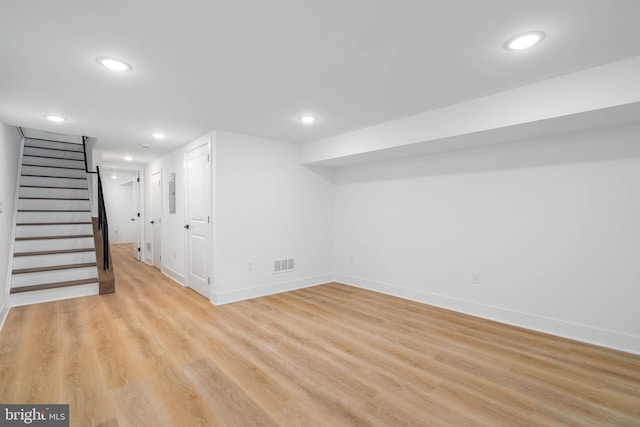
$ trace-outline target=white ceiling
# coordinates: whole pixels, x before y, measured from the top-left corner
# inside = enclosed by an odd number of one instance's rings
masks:
[[[1,1],[0,6],[0,121],[11,125],[96,137],[105,161],[120,161],[125,154],[133,155],[137,162],[147,162],[211,130],[219,129],[297,143],[308,142],[640,54],[640,0],[327,0],[181,0],[94,1],[78,0]],[[548,34],[544,42],[528,51],[508,52],[502,46],[509,37],[528,30],[543,30]],[[129,73],[113,74],[95,62],[97,56],[112,56],[126,61],[135,67]],[[311,126],[299,123],[297,117],[304,113],[317,114],[319,121]],[[53,112],[69,118],[64,124],[52,124],[42,116]],[[164,131],[168,137],[159,143],[149,136],[154,131]],[[141,148],[142,143],[152,143],[152,149]]]

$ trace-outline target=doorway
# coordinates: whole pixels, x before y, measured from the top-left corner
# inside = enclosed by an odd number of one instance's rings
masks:
[[[134,226],[133,249],[133,258],[140,262],[141,240],[141,232],[140,193],[140,173],[137,171],[133,174],[131,182],[132,186],[131,197],[132,197],[131,204],[131,220]]]
[[[208,143],[186,152],[186,223],[184,227],[186,231],[187,286],[209,299],[211,295],[210,286],[209,256],[210,238],[211,175],[209,149]]]
[[[152,258],[152,266],[160,270],[161,270],[161,252],[162,248],[161,241],[161,221],[162,173],[160,171],[151,175],[151,213],[149,222],[151,242],[146,245],[151,246]]]

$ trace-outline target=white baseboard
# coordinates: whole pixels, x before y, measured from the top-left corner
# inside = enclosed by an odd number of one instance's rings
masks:
[[[605,347],[640,355],[640,337],[632,335],[545,317],[503,308],[412,289],[405,288],[390,284],[340,274],[333,276],[336,282],[405,299],[443,308],[503,323]]]
[[[215,305],[221,305],[250,299],[304,288],[328,283],[333,281],[333,275],[329,274],[321,275],[261,286],[236,290],[225,292],[213,292],[211,302]]]
[[[59,300],[99,294],[99,283],[90,284],[57,288],[13,294],[10,295],[10,303],[11,307],[54,301]]]
[[[8,303],[3,305],[0,309],[0,331],[1,331],[8,316],[11,307]]]
[[[166,276],[183,286],[186,286],[186,281],[184,275],[183,275],[168,267],[164,266],[163,265],[161,272]]]

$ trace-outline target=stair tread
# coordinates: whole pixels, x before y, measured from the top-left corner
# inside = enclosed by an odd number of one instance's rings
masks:
[[[39,141],[56,143],[73,145],[77,146],[82,147],[82,142],[76,142],[60,141],[47,139],[32,137],[27,137],[26,136],[25,141]]]
[[[74,198],[54,197],[33,197],[27,196],[29,197],[19,197],[19,199],[28,200],[64,200],[83,201],[87,201],[90,199],[88,198]]]
[[[87,180],[87,177],[74,177],[49,175],[31,174],[23,174],[20,176],[29,177],[52,178],[64,179],[68,179]]]
[[[65,254],[74,253],[91,252],[95,252],[95,248],[92,247],[90,248],[67,249],[61,250],[37,251],[31,252],[26,252],[14,253],[14,257],[33,256],[46,255]]]
[[[53,186],[49,186],[29,185],[22,185],[19,187],[24,188],[32,188],[53,189],[58,189],[79,190],[88,190],[88,188],[86,187],[69,187]]]
[[[84,162],[84,159],[80,159],[66,158],[51,156],[46,156],[30,154],[25,153],[22,158],[27,157],[45,158],[49,159],[60,160],[72,161],[77,162]]]
[[[89,263],[84,263],[61,265],[43,267],[39,267],[20,269],[13,270],[11,274],[20,274],[40,272],[52,271],[72,269],[89,267],[98,266],[95,262]]]
[[[77,221],[79,222],[44,222],[22,223],[16,223],[16,226],[37,226],[44,225],[42,226],[55,225],[84,225],[91,224],[93,223],[89,221],[85,222]]]
[[[35,209],[21,209],[17,211],[20,212],[90,212],[90,210],[89,209],[83,210],[65,210],[55,209],[51,210]]]
[[[60,282],[51,283],[36,285],[25,286],[12,288],[10,292],[11,294],[40,290],[49,289],[74,286],[86,284],[91,284],[98,283],[98,278],[97,278],[79,280]]]
[[[16,237],[15,239],[16,241],[37,240],[53,240],[57,239],[80,238],[86,238],[93,237],[93,235],[91,234],[87,234],[85,235],[67,235],[47,236],[25,237]]]
[[[78,170],[83,170],[84,172],[85,168],[84,167],[80,168],[71,167],[65,166],[66,167],[61,166],[43,165],[33,164],[29,164],[23,163],[22,166],[35,167],[39,167],[54,168],[59,169]]]
[[[57,151],[69,152],[83,154],[83,150],[71,150],[54,148],[38,146],[30,145],[26,145],[25,143],[24,148],[43,149]]]

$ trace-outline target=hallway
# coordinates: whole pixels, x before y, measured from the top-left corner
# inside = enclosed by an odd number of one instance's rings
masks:
[[[338,284],[332,284],[216,307],[198,294],[171,281],[156,270],[131,258],[131,245],[114,245],[112,249],[116,268],[117,293],[13,308],[0,337],[0,403],[70,403],[71,426],[319,425],[587,425],[629,425],[640,423],[640,357],[532,332]]]

